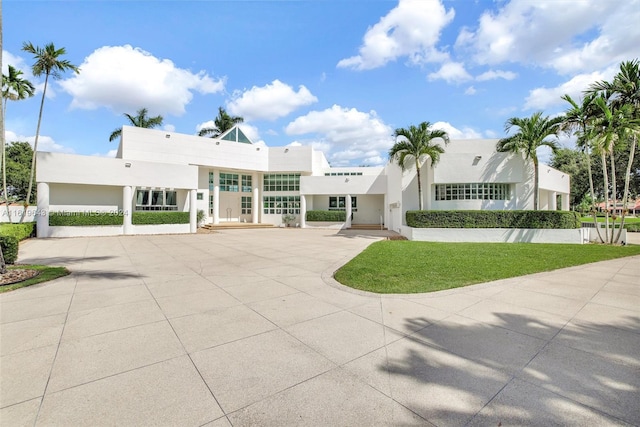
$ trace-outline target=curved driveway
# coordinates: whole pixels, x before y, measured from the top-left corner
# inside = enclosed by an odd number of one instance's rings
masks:
[[[373,296],[343,289],[330,278],[334,270],[379,237],[319,230],[271,229],[263,230],[231,230],[209,235],[157,236],[29,240],[20,247],[20,262],[67,265],[74,274],[50,283],[0,295],[0,425],[102,425],[259,426],[484,425],[640,425],[640,257],[627,258],[436,293],[404,296]]]

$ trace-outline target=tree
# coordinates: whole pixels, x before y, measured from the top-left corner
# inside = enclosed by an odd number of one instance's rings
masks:
[[[28,188],[30,173],[30,165],[33,152],[31,145],[27,142],[14,142],[7,143],[6,158],[6,162],[7,180],[9,184],[8,191],[14,199],[23,200],[26,196]]]
[[[30,53],[34,56],[35,62],[32,67],[32,72],[35,78],[45,74],[45,81],[40,106],[32,157],[30,177],[26,198],[24,204],[25,208],[21,221],[24,221],[25,216],[29,201],[32,191],[36,165],[36,156],[44,104],[49,78],[59,79],[63,73],[69,70],[79,74],[79,68],[71,63],[67,60],[60,59],[62,55],[66,54],[65,48],[56,49],[53,43],[49,43],[42,48],[34,45],[29,42],[25,42],[21,50]]]
[[[237,116],[230,116],[223,107],[219,107],[218,116],[214,120],[215,127],[210,127],[204,128],[199,131],[198,136],[204,137],[205,136],[210,136],[211,138],[215,138],[221,135],[232,128],[237,124],[244,122],[244,118]]]
[[[126,113],[124,115],[128,120],[130,125],[137,127],[146,128],[155,128],[163,125],[163,117],[160,115],[153,117],[148,117],[148,111],[146,108],[142,108],[137,111],[136,116],[131,115]],[[122,132],[122,128],[120,127],[113,131],[110,136],[109,139],[110,142],[116,139],[121,136]]]
[[[10,65],[8,67],[8,74],[2,76],[3,120],[6,116],[7,100],[17,101],[25,99],[34,95],[35,89],[34,85],[29,81],[21,77],[23,72]],[[7,215],[9,215],[9,207],[7,187],[7,183],[6,146],[4,138],[1,145],[2,166],[2,185],[7,211]]]
[[[539,210],[539,162],[537,154],[537,149],[544,146],[550,147],[553,152],[557,151],[558,145],[556,141],[547,138],[557,135],[560,130],[561,117],[551,119],[547,116],[543,116],[541,112],[536,112],[531,117],[523,118],[513,117],[507,120],[505,124],[505,132],[509,132],[514,127],[518,128],[516,133],[508,137],[499,140],[496,149],[500,152],[509,152],[522,154],[526,160],[531,160],[534,168],[534,210]]]
[[[434,142],[435,139],[442,139],[446,146],[449,142],[449,137],[447,132],[443,130],[433,130],[429,129],[431,125],[429,122],[422,122],[417,127],[412,125],[408,128],[399,128],[395,130],[396,141],[389,152],[389,157],[396,160],[401,168],[405,170],[409,164],[410,159],[415,162],[418,187],[419,210],[423,210],[423,202],[420,170],[421,172],[420,162],[422,157],[427,156],[431,159],[432,168],[439,160],[441,154],[445,151],[442,146]],[[402,137],[402,140],[397,140],[398,137]]]
[[[634,161],[636,147],[638,143],[638,124],[640,121],[640,64],[638,59],[630,61],[621,62],[619,72],[615,75],[612,82],[603,81],[594,83],[590,88],[589,93],[598,94],[606,98],[610,108],[621,112],[626,111],[624,114],[628,115],[625,132],[629,141],[629,156],[626,171],[624,189],[622,198],[623,208],[621,218],[621,226],[616,240],[618,240],[624,225],[632,168]]]

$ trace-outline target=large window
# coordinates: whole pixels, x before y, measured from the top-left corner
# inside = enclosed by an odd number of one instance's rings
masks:
[[[239,192],[239,174],[223,173],[222,172],[219,174],[220,180],[220,191],[233,192]]]
[[[328,176],[361,176],[364,174],[361,172],[333,172],[329,173],[327,172],[323,175]]]
[[[177,194],[175,190],[151,190],[141,189],[136,191],[136,210],[141,211],[173,211],[178,209],[177,202]]]
[[[209,190],[212,191],[214,190],[214,172],[209,172]]]
[[[252,197],[248,196],[242,196],[241,199],[241,214],[251,214],[252,212]]]
[[[300,174],[264,174],[264,180],[263,191],[267,192],[282,191],[299,191]]]
[[[300,214],[300,196],[263,196],[263,204],[264,214]]]
[[[346,210],[346,196],[330,196],[329,199],[329,210],[342,210],[342,211]],[[351,196],[351,202],[352,212],[357,212],[357,197]]]
[[[456,200],[508,200],[511,196],[510,185],[499,183],[464,183],[460,184],[437,184],[435,187],[435,201]]]
[[[242,192],[251,192],[252,190],[252,176],[250,175],[242,175]]]

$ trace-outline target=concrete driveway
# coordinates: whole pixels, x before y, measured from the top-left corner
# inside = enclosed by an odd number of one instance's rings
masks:
[[[5,426],[42,425],[319,426],[421,425],[640,425],[640,256],[429,294],[402,296],[372,296],[346,290],[330,279],[333,271],[379,237],[357,234],[337,234],[328,230],[269,229],[265,230],[231,230],[209,235],[126,237],[29,240],[20,247],[20,262],[67,265],[74,273],[57,281],[0,295],[1,324],[0,395],[0,424]]]

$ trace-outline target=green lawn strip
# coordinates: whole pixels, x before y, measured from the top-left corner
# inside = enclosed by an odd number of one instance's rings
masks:
[[[640,217],[625,217],[625,224],[640,224]],[[585,216],[587,217],[581,217],[581,222],[588,222],[592,223],[593,221],[593,217],[589,216]],[[597,221],[601,223],[605,223],[605,217],[597,217]],[[620,217],[618,217],[615,221],[616,225],[620,223]],[[610,217],[609,220],[610,224],[614,222]]]
[[[508,243],[447,243],[396,241],[381,241],[373,244],[335,273],[336,280],[345,285],[357,289],[379,293],[422,293],[448,289],[578,265],[640,254],[640,245],[615,246],[595,245]]]
[[[69,270],[64,267],[55,267],[43,265],[15,265],[11,266],[7,266],[9,270],[14,269],[23,269],[38,270],[41,272],[36,276],[21,282],[2,286],[0,286],[0,293],[9,291],[21,288],[56,279],[70,274]]]

